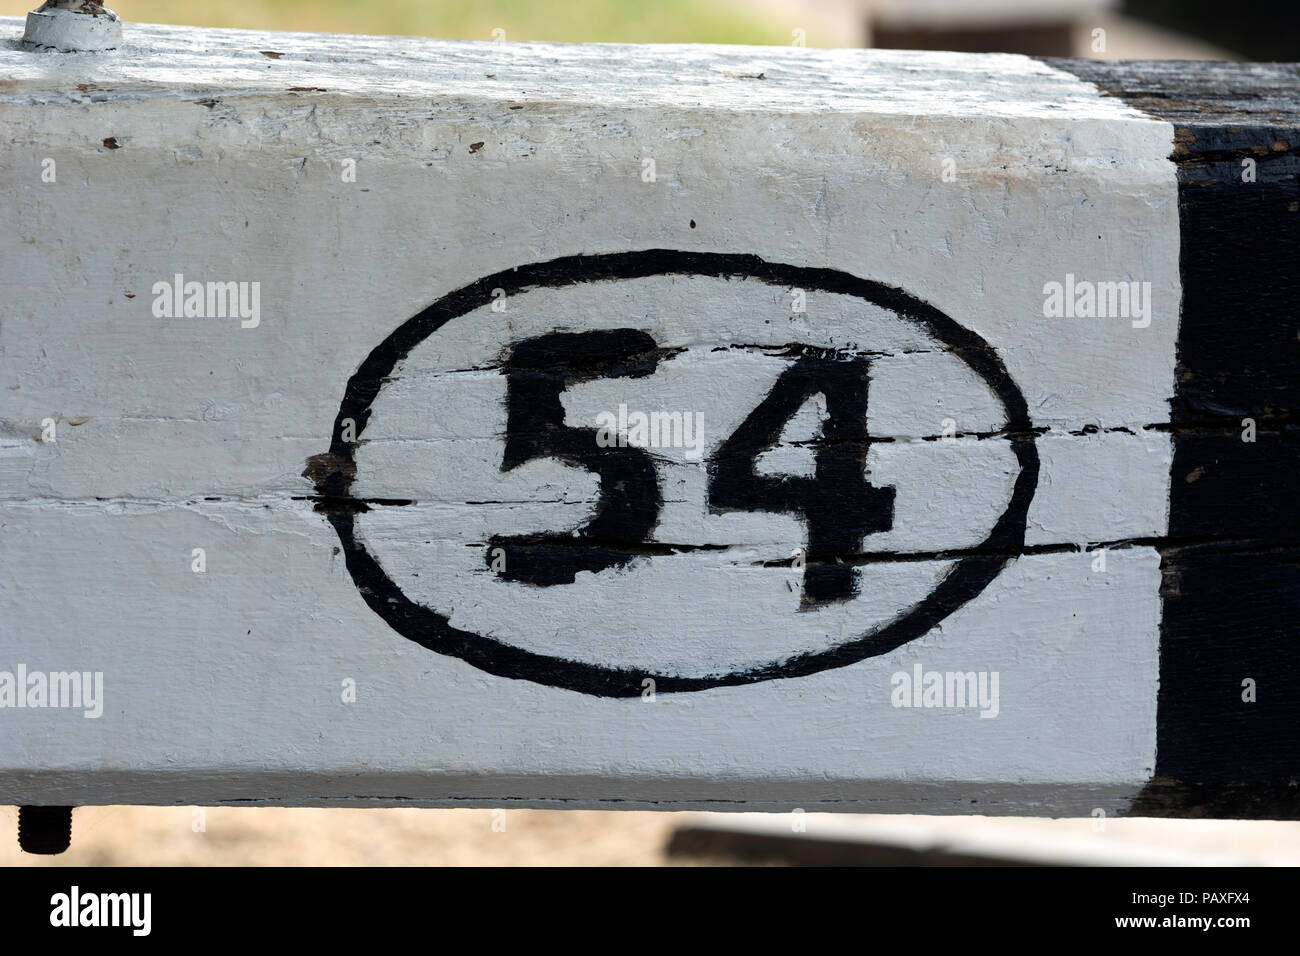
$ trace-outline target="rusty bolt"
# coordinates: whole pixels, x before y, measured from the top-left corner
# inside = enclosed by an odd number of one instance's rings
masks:
[[[95,15],[102,12],[103,0],[47,0],[38,10],[43,11],[60,9]]]

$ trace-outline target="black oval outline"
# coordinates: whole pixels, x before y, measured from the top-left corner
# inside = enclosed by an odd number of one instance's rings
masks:
[[[1028,509],[1037,486],[1039,460],[1026,401],[993,348],[983,338],[929,304],[897,288],[835,270],[773,263],[752,255],[654,249],[627,253],[567,256],[495,273],[447,294],[401,325],[370,353],[350,379],[335,423],[330,452],[334,465],[315,479],[320,498],[340,503],[326,512],[342,543],[347,569],[369,607],[402,636],[432,651],[456,657],[494,676],[525,680],[596,696],[617,698],[641,696],[643,679],[653,679],[656,693],[689,692],[805,676],[884,654],[926,633],[981,592],[1023,548]],[[756,667],[719,675],[688,677],[590,664],[543,655],[450,626],[449,618],[408,599],[354,533],[354,515],[368,508],[349,494],[355,471],[354,452],[384,380],[411,350],[452,319],[492,303],[494,290],[502,289],[507,296],[540,288],[560,288],[579,283],[635,279],[668,274],[754,279],[773,285],[859,297],[915,324],[957,354],[991,388],[1007,412],[1006,430],[1020,466],[1009,503],[976,554],[960,559],[934,590],[898,618],[849,642]],[[343,441],[343,421],[355,421],[354,441]]]

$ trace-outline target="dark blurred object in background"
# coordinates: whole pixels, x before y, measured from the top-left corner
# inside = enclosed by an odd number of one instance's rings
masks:
[[[870,4],[870,41],[872,46],[903,49],[931,49],[973,52],[999,52],[1066,57],[1074,55],[1076,31],[1117,8],[1117,0],[873,0]]]
[[[1235,60],[1246,56],[1296,60],[1297,37],[1294,24],[1299,16],[1300,4],[1294,4],[1281,23],[1241,17],[1217,0],[1077,0],[847,0],[861,8],[866,46],[896,49],[951,49],[972,53],[1022,53],[1029,56],[1073,56],[1099,60]],[[1251,46],[1247,35],[1272,44],[1269,48]]]
[[[1126,0],[1123,11],[1130,16],[1181,32],[1230,49],[1246,59],[1262,61],[1300,62],[1300,2],[1279,2],[1226,4],[1220,0]]]
[[[857,0],[863,12],[867,45],[883,48],[946,50],[1105,59],[1176,59],[1219,60],[1257,54],[1235,42],[1238,34],[1254,29],[1244,18],[1233,24],[1235,32],[1214,21],[1209,0],[976,0]],[[1204,30],[1187,15],[1193,9],[1205,10]],[[1278,49],[1297,43],[1294,31],[1278,39]],[[1217,20],[1228,21],[1233,15],[1219,3]],[[1138,7],[1163,8],[1159,21]],[[1270,26],[1259,33],[1267,37]]]

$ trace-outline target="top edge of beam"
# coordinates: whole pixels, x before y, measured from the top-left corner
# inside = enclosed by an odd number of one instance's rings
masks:
[[[1160,60],[1109,61],[1048,58],[1045,63],[1073,74],[1104,92],[1151,116],[1180,126],[1300,128],[1300,63]]]
[[[500,99],[515,102],[598,103],[624,108],[692,108],[785,113],[850,112],[893,115],[1145,121],[1148,117],[1064,69],[1025,55],[761,46],[581,44],[444,40],[430,38],[274,32],[125,23],[123,47],[108,52],[67,54],[23,48],[23,20],[0,17],[0,105],[34,105],[70,98],[79,102],[218,92],[224,95],[393,96]]]

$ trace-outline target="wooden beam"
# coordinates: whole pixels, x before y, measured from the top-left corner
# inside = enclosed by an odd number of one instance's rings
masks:
[[[3,209],[0,389],[0,801],[32,805],[215,803],[855,810],[947,813],[1296,815],[1294,603],[1296,124],[1295,67],[1079,64],[1015,56],[769,48],[568,46],[220,31],[127,24],[120,51],[64,56],[0,44]],[[1211,97],[1212,76],[1243,91],[1229,103]]]

